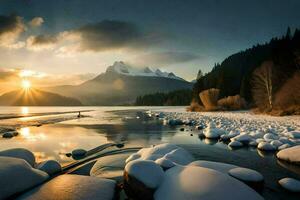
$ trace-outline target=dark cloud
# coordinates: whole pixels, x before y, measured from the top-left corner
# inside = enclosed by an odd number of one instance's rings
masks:
[[[159,36],[155,34],[151,33],[147,33],[139,29],[135,24],[128,22],[112,20],[105,20],[98,23],[86,25],[72,32],[76,34],[79,34],[81,38],[80,43],[80,50],[84,51],[87,50],[96,51],[100,51],[112,49],[116,49],[125,47],[128,48],[133,47],[135,48],[147,45],[151,43],[154,43],[159,40]]]
[[[25,31],[26,28],[23,22],[22,18],[16,15],[5,16],[1,15],[3,16],[0,16],[0,46],[3,46],[8,47],[14,44],[19,37],[21,33]]]
[[[171,64],[188,62],[194,60],[199,59],[199,56],[196,55],[188,52],[173,52],[167,51],[169,52],[162,52],[145,54],[138,57],[132,62],[134,62],[140,65],[154,65]]]
[[[59,40],[58,36],[56,35],[39,35],[37,36],[30,36],[27,40],[27,48],[32,50],[36,50],[49,49],[53,48]]]

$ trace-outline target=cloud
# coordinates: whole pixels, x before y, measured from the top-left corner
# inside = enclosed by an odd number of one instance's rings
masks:
[[[196,55],[188,52],[178,52],[169,51],[165,52],[160,52],[145,54],[143,54],[135,58],[131,61],[129,62],[132,62],[138,65],[157,65],[172,64],[188,62],[194,60],[199,59],[199,56]]]
[[[20,48],[24,46],[22,44],[17,42],[17,41],[22,33],[26,30],[26,27],[24,23],[22,18],[16,15],[5,16],[1,15],[0,16],[0,45],[1,47],[14,48]]]
[[[34,17],[29,23],[30,26],[33,27],[37,27],[41,26],[44,22],[44,19],[41,17]]]
[[[42,46],[47,47],[52,47],[56,46],[58,48],[57,52],[61,53],[70,54],[67,52],[86,52],[84,51],[100,52],[109,50],[124,49],[135,49],[152,45],[159,43],[164,37],[162,34],[155,32],[149,32],[143,31],[134,24],[129,22],[113,20],[104,20],[97,23],[85,25],[75,29],[69,30],[50,36],[42,35],[36,36],[32,36],[28,38],[28,49],[41,49]]]
[[[56,45],[59,40],[59,37],[55,35],[38,35],[36,36],[32,36],[28,37],[26,41],[26,45],[28,49],[36,51],[48,49],[52,49],[55,48]]]
[[[12,78],[16,77],[16,76],[18,72],[15,70],[0,69],[0,82],[8,80]]]

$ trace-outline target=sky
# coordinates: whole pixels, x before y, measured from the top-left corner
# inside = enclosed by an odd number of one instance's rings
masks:
[[[36,85],[41,86],[68,84],[78,84],[94,77],[103,72],[116,61],[123,61],[138,67],[148,66],[154,69],[159,68],[166,71],[171,71],[187,80],[194,80],[199,69],[208,73],[216,62],[220,62],[232,54],[250,47],[258,43],[265,43],[273,37],[285,34],[287,27],[300,28],[300,0],[253,0],[249,1],[243,0],[153,0],[149,1],[143,0],[53,0],[49,1],[33,0],[0,0],[0,93],[14,86],[20,78],[30,78]]]

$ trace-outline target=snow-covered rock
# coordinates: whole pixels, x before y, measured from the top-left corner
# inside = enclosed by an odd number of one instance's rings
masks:
[[[37,164],[36,168],[40,170],[45,172],[50,175],[53,175],[57,173],[62,171],[62,168],[60,164],[55,160],[47,160]]]
[[[14,149],[3,150],[5,151],[0,151],[0,156],[2,156],[18,158],[22,159],[26,161],[33,167],[34,167],[36,163],[35,162],[35,158],[34,154],[30,151],[26,149],[22,148],[12,148]]]
[[[273,145],[267,142],[260,142],[257,147],[259,150],[266,151],[276,151],[277,148]]]
[[[253,138],[247,134],[243,133],[245,134],[241,134],[235,137],[231,138],[231,141],[237,141],[244,144],[248,144],[251,140],[252,141]]]
[[[110,200],[114,199],[115,195],[116,182],[115,181],[98,177],[94,177],[78,175],[71,175],[61,175],[39,186],[34,188],[18,197],[17,200],[50,200],[57,199],[80,200]]]
[[[220,129],[216,128],[215,123],[211,122],[212,123],[209,123],[208,127],[203,131],[205,132],[203,132],[206,138],[211,139],[218,139],[220,136],[224,131]]]
[[[269,143],[277,148],[282,145],[284,144],[278,140],[274,140]]]
[[[284,178],[280,180],[279,179],[279,184],[284,188],[289,191],[294,192],[300,192],[300,181],[293,178]]]
[[[217,171],[201,167],[193,166],[176,166],[170,169],[165,172],[165,176],[159,188],[155,191],[154,198],[156,200],[181,200],[185,199],[196,200],[200,199],[203,200],[222,199],[241,200],[239,199],[247,200],[254,199],[258,200],[263,199],[261,196],[249,187],[234,178],[230,177],[230,176]]]
[[[233,148],[242,147],[243,145],[244,144],[238,141],[231,141],[228,145],[228,146]]]
[[[0,156],[0,199],[5,199],[14,194],[25,190],[35,186],[47,180],[48,178],[48,174],[42,171],[35,169],[27,162],[23,159],[11,157],[4,157]]]
[[[300,139],[300,131],[290,131],[292,132],[288,132],[287,135],[288,137],[296,139]]]
[[[238,167],[238,166],[230,164],[218,162],[209,161],[201,160],[197,160],[199,161],[195,161],[189,164],[189,165],[194,166],[202,167],[211,169],[227,174],[230,170]]]
[[[285,161],[297,164],[300,164],[300,145],[298,145],[296,146],[284,149],[278,152],[276,156],[280,159]]]
[[[278,147],[278,149],[279,151],[290,147],[292,146],[289,144],[284,144]]]
[[[164,172],[163,170],[159,165],[152,161],[148,160],[135,160],[137,161],[132,161],[125,165],[125,173],[126,173],[130,176],[135,178],[141,182],[146,186],[153,189],[157,188],[162,181],[162,180],[164,176]]]
[[[238,168],[236,168],[229,170],[228,174],[242,181],[249,182],[262,182],[264,179],[262,175],[258,172],[257,171],[246,168],[236,167]]]
[[[176,164],[170,160],[164,157],[158,159],[154,162],[156,163],[162,167],[164,169],[168,169],[175,166]]]
[[[264,140],[268,142],[273,140],[277,140],[280,138],[276,135],[271,133],[268,133],[263,136]]]
[[[194,161],[194,157],[188,152],[184,149],[173,144],[161,144],[153,147],[145,148],[140,149],[138,152],[132,155],[127,158],[126,163],[127,163],[134,160],[150,160],[155,161],[161,158],[165,158],[177,164],[185,165],[193,161]]]

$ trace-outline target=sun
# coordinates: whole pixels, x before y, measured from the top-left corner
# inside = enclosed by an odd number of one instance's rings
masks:
[[[22,88],[27,90],[31,88],[31,82],[28,80],[22,80],[21,87],[22,85]]]

